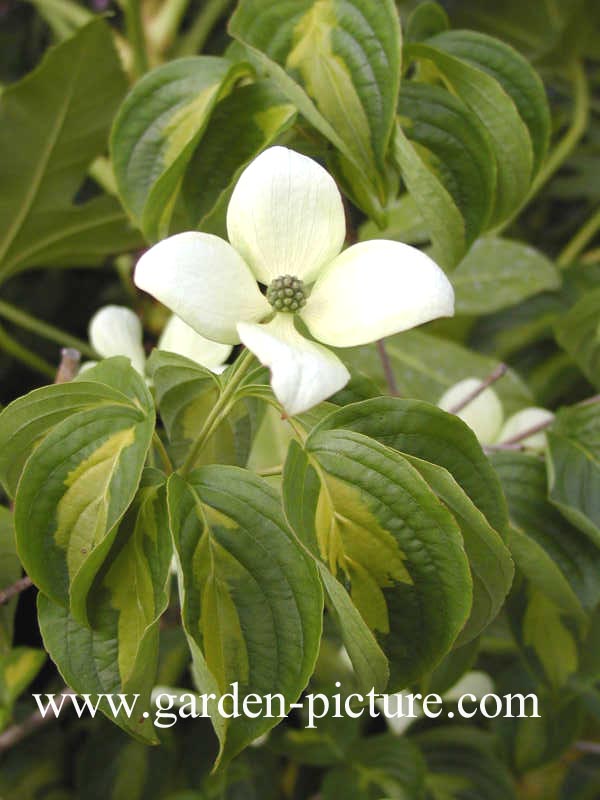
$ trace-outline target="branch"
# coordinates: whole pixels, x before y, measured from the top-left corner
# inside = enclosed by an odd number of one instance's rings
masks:
[[[378,340],[376,344],[382,365],[389,392],[394,397],[399,397],[400,395],[390,358],[386,348],[384,340]]]
[[[28,576],[24,576],[12,584],[4,589],[0,590],[0,606],[7,604],[13,598],[33,585],[31,580]]]
[[[0,733],[0,753],[9,749],[39,729],[59,718],[52,713],[48,713],[44,717],[38,709],[19,723],[12,725]],[[72,702],[73,697],[76,693],[66,687],[60,694],[64,699],[61,711],[69,706]]]
[[[63,348],[61,351],[61,360],[53,383],[58,384],[69,382],[75,378],[78,372],[80,363],[81,355],[79,351],[73,348]]]
[[[457,414],[486,390],[490,386],[501,378],[506,373],[508,368],[506,364],[501,363],[482,381],[480,385],[471,392],[457,404],[449,410],[449,413]]]
[[[484,449],[488,452],[500,450],[518,450],[522,449],[521,443],[528,438],[550,427],[554,423],[554,418],[551,418],[522,431],[516,435],[498,444],[486,446]],[[582,407],[594,404],[600,402],[600,393],[584,400],[574,405]]]
[[[597,742],[579,741],[574,744],[575,749],[581,752],[585,753],[589,753],[597,755],[600,755],[600,743]]]

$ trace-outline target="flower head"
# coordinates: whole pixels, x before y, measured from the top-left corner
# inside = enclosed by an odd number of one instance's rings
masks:
[[[377,240],[360,243],[340,253],[345,237],[345,217],[341,196],[331,176],[313,160],[278,145],[263,152],[242,173],[233,192],[226,215],[229,243],[214,235],[197,232],[179,233],[150,248],[136,264],[135,283],[162,302],[202,336],[228,344],[244,343],[270,371],[273,391],[289,415],[301,413],[343,388],[350,376],[343,362],[325,346],[344,347],[365,344],[454,312],[453,288],[442,271],[424,252],[394,241]],[[311,341],[296,328],[299,319],[317,341]]]
[[[146,356],[143,346],[143,330],[139,317],[130,309],[123,306],[109,305],[101,308],[93,315],[89,325],[89,339],[93,348],[104,358],[120,355],[128,357],[132,365],[141,375],[145,374]],[[225,368],[223,364],[231,352],[231,346],[216,343],[201,336],[173,314],[166,325],[158,342],[158,349],[172,352],[186,357],[206,367],[214,372],[220,372]],[[83,370],[93,366],[94,362],[89,362],[81,366]]]

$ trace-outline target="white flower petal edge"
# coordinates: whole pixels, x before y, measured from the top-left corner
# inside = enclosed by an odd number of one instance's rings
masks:
[[[240,323],[238,329],[240,339],[257,357],[259,361],[271,369],[271,384],[276,397],[290,416],[304,412],[326,399],[339,390],[348,382],[350,375],[343,363],[330,351],[318,344],[309,341],[295,329],[293,315],[279,313],[270,323],[263,325]]]
[[[184,232],[167,238],[150,248],[137,263],[134,276],[136,285],[160,301],[202,336],[221,343],[236,344],[239,340],[235,324],[241,320],[252,322],[258,321],[271,312],[271,307],[262,295],[250,270],[238,253],[225,241],[214,235],[195,232]]]
[[[555,415],[550,411],[544,408],[536,407],[529,407],[517,412],[507,419],[499,435],[498,440],[501,444],[540,424],[552,421]],[[540,452],[544,452],[546,445],[546,437],[545,432],[541,431],[522,440],[520,444],[528,448]]]
[[[346,233],[345,216],[341,196],[333,179],[318,163],[307,157],[281,146],[275,146],[266,150],[248,165],[239,178],[229,203],[227,215],[227,228],[230,242],[246,261],[259,281],[265,284],[282,275],[289,274],[309,283],[315,280],[320,269],[329,262],[340,252]]]
[[[188,358],[212,370],[222,371],[222,366],[230,354],[232,349],[231,345],[219,344],[200,335],[176,315],[172,315],[166,325],[158,342],[158,349],[175,353]]]
[[[456,414],[473,430],[481,444],[492,444],[497,440],[504,418],[502,404],[495,391],[488,387],[479,395]],[[456,406],[481,385],[481,379],[469,377],[451,386],[440,398],[437,405],[444,410],[449,411]]]
[[[95,350],[104,358],[121,355],[129,358],[133,366],[140,374],[144,375],[146,357],[143,347],[143,330],[140,320],[132,310],[126,307],[114,305],[110,305],[102,308],[94,314],[90,321],[88,333],[90,342]]]
[[[318,278],[301,316],[316,339],[332,346],[345,347],[365,344],[411,328],[436,318],[454,315],[454,292],[448,279],[436,263],[425,254],[409,245],[387,240],[372,240],[352,246],[336,258]]]

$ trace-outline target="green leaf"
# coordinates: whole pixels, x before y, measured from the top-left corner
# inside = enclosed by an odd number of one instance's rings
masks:
[[[464,219],[467,246],[485,230],[491,214],[496,184],[496,167],[493,153],[486,130],[478,118],[461,99],[440,87],[422,83],[405,81],[401,88],[398,110],[406,136],[416,145],[421,156],[438,177],[448,192]]]
[[[24,465],[15,499],[15,527],[18,550],[27,573],[38,587],[55,602],[72,609],[74,616],[82,621],[86,619],[85,601],[92,581],[102,564],[114,539],[118,523],[134,498],[154,430],[154,412],[152,400],[144,381],[124,357],[105,360],[85,374],[85,380],[49,387],[34,401],[31,395],[8,406],[0,418],[2,450],[13,448],[24,439],[29,448],[35,448]],[[10,430],[11,421],[21,420],[21,428]]]
[[[357,800],[378,800],[383,797],[394,798],[410,798],[410,800],[423,800],[425,785],[425,764],[418,750],[411,741],[388,734],[379,734],[358,741],[351,746],[347,755],[347,763],[330,771],[322,784],[321,793],[323,800],[336,800],[341,797]]]
[[[404,395],[436,403],[449,387],[466,377],[486,378],[499,364],[496,359],[474,352],[455,342],[418,331],[408,331],[386,339],[386,347],[400,391]],[[339,351],[340,357],[356,369],[363,372],[376,381],[384,394],[388,389],[381,363],[374,344]],[[532,405],[533,399],[530,390],[514,371],[509,370],[494,387],[501,400],[507,416],[527,405]]]
[[[236,182],[246,165],[265,148],[271,144],[294,123],[297,115],[296,108],[276,88],[271,82],[263,80],[256,83],[238,87],[216,105],[200,144],[191,159],[183,180],[181,192],[186,211],[185,229],[198,229],[225,236],[226,232],[225,220],[227,205]]]
[[[429,240],[428,229],[413,197],[409,194],[405,194],[388,204],[386,211],[387,218],[385,228],[380,228],[373,220],[368,220],[359,227],[358,234],[360,241],[383,238],[390,239],[412,244],[426,244]]]
[[[554,327],[556,338],[561,347],[575,360],[587,378],[596,388],[600,388],[600,287],[587,293],[565,314],[556,321]]]
[[[117,184],[123,202],[148,239],[155,240],[167,235],[181,180],[218,101],[230,91],[235,82],[249,72],[250,67],[245,64],[235,64],[226,59],[214,56],[195,56],[175,60],[154,69],[137,83],[122,105],[115,121],[111,138],[111,151]]]
[[[461,646],[475,639],[494,620],[501,608],[512,583],[514,568],[510,553],[502,538],[487,521],[485,517],[446,469],[427,461],[407,456],[408,460],[413,464],[432,489],[449,508],[460,528],[471,571],[473,586],[473,602],[470,616],[457,640],[457,646]]]
[[[0,416],[0,480],[9,497],[14,497],[25,464],[33,451],[52,430],[75,413],[94,410],[105,405],[122,403],[123,397],[118,388],[106,382],[93,382],[98,367],[86,372],[82,378],[67,384],[58,384],[37,389],[15,400],[4,409]],[[119,361],[119,369],[124,372],[127,368],[125,358]]]
[[[457,726],[448,726],[427,731],[416,736],[414,740],[425,758],[427,769],[426,786],[434,800],[461,800],[485,798],[489,800],[515,800],[516,796],[511,778],[505,766],[494,753],[492,740],[489,735],[483,731]]]
[[[461,530],[473,580],[473,603],[470,617],[458,640],[458,644],[464,644],[477,636],[493,619],[500,609],[512,582],[513,568],[510,554],[502,539],[506,532],[508,522],[506,508],[500,485],[472,432],[456,417],[422,402],[387,398],[379,398],[350,405],[329,415],[317,426],[316,431],[342,428],[357,431],[401,452],[450,510]]]
[[[14,531],[13,514],[5,506],[0,506],[0,589],[10,586],[22,575],[21,565],[17,555]],[[17,597],[0,607],[0,655],[10,650],[13,638],[14,618],[17,602]]]
[[[494,0],[466,0],[454,9],[453,18],[456,25],[483,31],[510,43],[530,58],[537,60],[554,50],[574,13],[579,13],[582,8],[582,0],[575,0],[566,4],[558,3],[535,5],[517,0],[504,0],[501,6]],[[553,64],[556,54],[552,52]]]
[[[110,719],[136,738],[147,743],[157,743],[157,738],[149,717],[151,713],[150,694],[155,683],[158,655],[159,620],[168,605],[168,592],[172,554],[164,483],[160,473],[149,470],[145,474],[139,494],[119,526],[113,546],[94,582],[89,597],[89,627],[78,622],[63,605],[54,602],[42,593],[38,594],[38,615],[45,647],[68,685],[79,693],[98,694],[127,694],[129,702],[138,693],[134,714],[129,719],[124,711],[116,715],[104,697],[98,707]]]
[[[407,42],[418,41],[429,38],[448,29],[450,25],[447,13],[442,6],[432,0],[425,0],[425,2],[421,2],[411,13],[407,21],[405,32],[405,39]]]
[[[521,621],[521,629],[517,634],[524,648],[532,648],[543,669],[544,673],[553,687],[563,687],[569,677],[577,671],[578,663],[577,641],[573,633],[563,621],[560,610],[547,595],[534,589],[530,592]]]
[[[22,80],[4,90],[0,96],[0,170],[4,200],[0,208],[0,277],[5,278],[29,267],[101,264],[108,255],[140,245],[140,235],[132,230],[122,209],[114,198],[102,196],[82,205],[73,205],[73,199],[83,182],[90,163],[104,150],[112,118],[126,89],[126,82],[107,22],[98,19],[80,29],[73,37],[49,51],[40,66]]]
[[[50,27],[55,37],[60,41],[72,35],[81,27],[94,19],[94,14],[91,10],[81,6],[71,0],[29,0]]]
[[[46,660],[46,655],[44,651],[28,647],[17,647],[0,654],[0,729],[6,726],[11,718],[13,706],[19,697],[40,671]]]
[[[489,457],[501,480],[507,498],[513,530],[510,545],[516,564],[530,582],[552,599],[561,611],[581,621],[583,608],[590,612],[600,601],[600,555],[596,547],[588,541],[587,537],[565,519],[547,499],[546,472],[543,463],[534,455],[515,452],[498,452]]]
[[[450,278],[455,290],[456,314],[488,314],[514,305],[540,292],[561,288],[561,277],[557,269],[543,254],[532,247],[515,241],[491,237],[485,237],[476,241]]]
[[[213,693],[218,698],[232,691],[232,684],[238,683],[240,699],[252,693],[261,695],[282,693],[287,710],[307,684],[316,660],[321,633],[323,596],[316,565],[288,531],[276,493],[262,480],[236,467],[215,466],[202,468],[190,474],[187,482],[175,474],[169,479],[168,489],[171,529],[177,557],[183,625],[193,654],[195,680],[199,691]],[[245,716],[229,719],[218,714],[215,701],[207,704],[220,744],[219,763],[225,763],[254,739],[274,726],[278,720],[261,715],[254,719]]]
[[[332,574],[350,584],[350,595],[366,623],[376,634],[380,645],[390,661],[391,689],[402,687],[433,667],[449,649],[463,626],[471,607],[471,581],[459,531],[452,517],[412,466],[398,453],[361,434],[343,430],[322,430],[318,428],[307,438],[306,451],[313,473],[308,473],[304,491],[300,475],[296,481],[297,503],[303,505],[303,517],[296,516],[293,523],[298,535],[312,553],[322,559]],[[312,485],[316,474],[319,480],[318,493]],[[290,497],[285,503],[289,514]]]
[[[177,354],[154,350],[147,363],[147,370],[154,384],[156,402],[171,445],[171,454],[177,466],[185,460],[191,443],[197,439],[207,418],[222,390],[221,382],[218,376],[197,363]],[[202,449],[196,465],[216,463],[230,463],[234,465],[244,465],[248,457],[252,430],[252,420],[247,405],[239,402],[218,427]]]
[[[400,169],[404,182],[428,229],[434,246],[433,256],[444,267],[453,268],[465,252],[465,227],[463,218],[452,197],[440,180],[424,161],[398,125],[395,132],[393,149],[394,157]]]
[[[318,549],[313,546],[311,550],[316,558],[324,588],[328,608],[341,634],[343,642],[356,674],[360,691],[367,692],[374,688],[378,693],[386,688],[389,678],[389,670],[387,660],[376,639],[343,586],[319,558]],[[283,499],[286,516],[293,530],[302,538],[311,527],[310,515],[316,513],[321,484],[317,471],[311,464],[307,453],[296,441],[292,441],[289,447],[283,475]]]
[[[528,129],[520,115],[516,104],[497,79],[483,69],[460,57],[453,55],[444,38],[447,34],[441,34],[425,43],[413,43],[406,46],[407,57],[431,61],[438,69],[451,91],[456,92],[478,117],[487,131],[495,154],[497,170],[497,189],[491,222],[497,224],[511,215],[524,200],[531,182],[533,167],[533,149]]]
[[[546,434],[548,443],[547,454],[549,498],[572,523],[589,536],[596,546],[600,546],[600,403],[596,402],[562,409]]]
[[[546,154],[550,140],[551,124],[549,108],[545,89],[540,77],[527,60],[513,48],[498,38],[473,31],[446,31],[431,39],[428,43],[482,70],[496,79],[514,102],[521,118],[527,126],[533,149],[533,174],[537,172]]]
[[[229,31],[258,57],[272,78],[312,125],[329,139],[367,183],[375,181],[376,192],[382,202],[386,152],[391,134],[400,80],[400,52],[401,34],[397,12],[392,0],[382,0],[376,4],[363,0],[292,0],[282,5],[278,0],[242,0],[230,20]]]
[[[396,398],[378,398],[349,405],[330,414],[315,428],[315,432],[344,428],[368,436],[405,455],[440,466],[449,473],[488,521],[491,527],[504,536],[509,525],[506,505],[500,484],[472,431],[457,417],[421,401]],[[432,477],[441,485],[443,478],[432,469]]]

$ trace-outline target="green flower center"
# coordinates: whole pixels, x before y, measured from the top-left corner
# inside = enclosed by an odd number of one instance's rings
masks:
[[[301,309],[306,303],[306,292],[303,281],[291,275],[284,275],[273,280],[268,287],[266,295],[267,299],[275,311],[282,312],[294,313]]]

